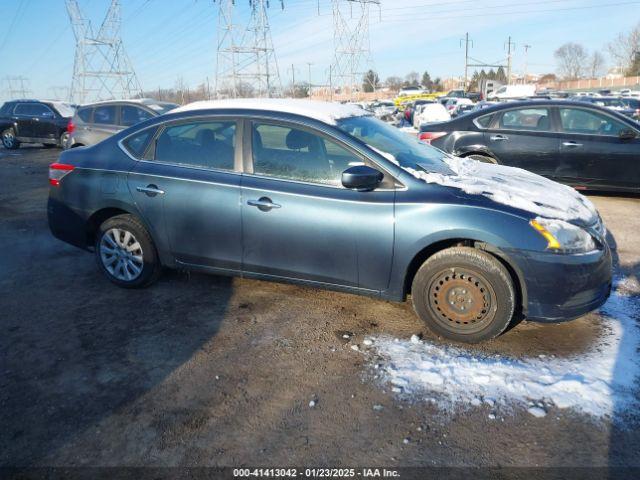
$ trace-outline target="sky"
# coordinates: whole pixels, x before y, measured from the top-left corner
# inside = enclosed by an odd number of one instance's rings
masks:
[[[514,42],[513,71],[523,72],[525,59],[525,45],[530,45],[527,56],[528,71],[535,73],[555,72],[554,50],[564,43],[571,41],[582,44],[590,51],[599,50],[606,55],[606,44],[620,32],[628,31],[640,21],[640,1],[622,0],[585,1],[581,0],[381,0],[380,7],[371,7],[370,38],[372,67],[383,80],[392,75],[403,77],[411,71],[428,71],[433,78],[464,75],[464,50],[461,40],[467,31],[473,41],[469,56],[484,63],[505,62],[507,38]],[[208,79],[214,84],[217,38],[218,4],[211,0],[122,0],[122,39],[144,90],[173,87],[180,76],[189,87],[195,87]],[[25,76],[32,96],[38,98],[59,97],[64,88],[70,85],[73,68],[75,40],[63,0],[0,0],[0,81],[7,76]],[[297,79],[307,81],[310,62],[312,84],[326,84],[333,55],[333,26],[331,0],[284,0],[285,9],[281,9],[279,0],[270,0],[269,16],[273,40],[283,84],[291,82],[292,64]],[[78,0],[81,9],[97,31],[107,10],[110,0]],[[248,22],[249,0],[236,0],[235,23],[242,24]],[[0,82],[0,99],[6,95]]]

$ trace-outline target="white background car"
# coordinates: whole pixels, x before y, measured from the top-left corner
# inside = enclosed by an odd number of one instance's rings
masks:
[[[458,105],[463,104],[473,104],[473,101],[467,98],[451,98],[445,103],[445,107],[450,114],[455,110]]]
[[[418,105],[418,110],[414,115],[414,127],[419,129],[421,125],[432,123],[447,121],[451,119],[451,115],[443,105],[437,102]]]

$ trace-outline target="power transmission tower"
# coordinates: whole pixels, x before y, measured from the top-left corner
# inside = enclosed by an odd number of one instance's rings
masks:
[[[73,76],[69,97],[72,102],[84,103],[90,99],[101,100],[119,98],[130,98],[142,94],[142,89],[125,50],[121,37],[121,13],[119,0],[111,0],[110,6],[97,34],[94,34],[91,22],[83,16],[77,0],[65,0],[67,10],[76,40],[76,47]]]
[[[341,89],[341,93],[348,93],[352,99],[355,92],[359,89],[360,81],[371,62],[369,30],[370,10],[371,4],[380,6],[380,0],[332,0],[334,37],[334,59],[332,69],[331,89],[335,86]]]
[[[4,88],[7,98],[12,99],[23,99],[27,98],[31,92],[28,85],[28,79],[23,76],[7,76],[3,78]]]
[[[269,97],[278,95],[282,89],[276,55],[273,45],[267,11],[269,4],[268,0],[249,0],[250,14],[249,22],[241,35],[233,21],[233,12],[235,5],[235,0],[219,0],[218,29],[218,40],[215,89],[217,97],[225,96],[232,97],[251,95],[259,97]],[[284,10],[284,2],[280,0],[280,5]]]

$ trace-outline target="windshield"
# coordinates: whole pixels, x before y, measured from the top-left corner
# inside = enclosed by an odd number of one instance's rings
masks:
[[[404,168],[422,169],[427,171],[442,172],[450,170],[442,160],[447,157],[445,153],[431,146],[421,142],[416,138],[393,127],[375,118],[367,116],[359,117],[351,117],[340,120],[337,124],[338,128],[382,153],[392,155],[400,166]]]

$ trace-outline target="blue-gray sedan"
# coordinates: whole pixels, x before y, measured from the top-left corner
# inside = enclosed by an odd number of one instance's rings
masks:
[[[453,157],[368,115],[366,111],[353,106],[294,100],[232,100],[195,103],[129,128],[96,145],[62,152],[58,163],[50,165],[49,225],[55,237],[95,253],[100,268],[113,283],[123,287],[143,287],[157,279],[163,267],[199,270],[212,273],[291,282],[401,301],[410,296],[417,314],[436,334],[459,341],[476,342],[499,336],[516,316],[536,321],[561,321],[575,318],[601,306],[608,296],[611,284],[611,258],[602,221],[590,201],[572,189],[522,170]]]

